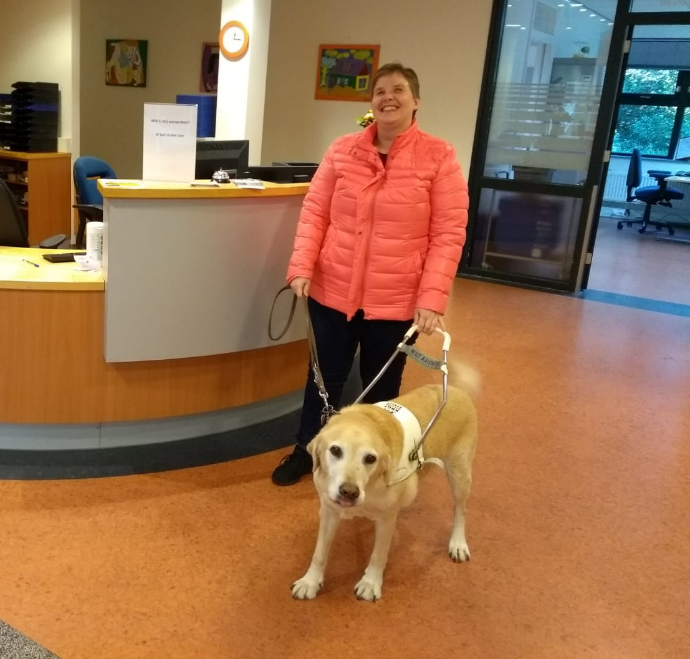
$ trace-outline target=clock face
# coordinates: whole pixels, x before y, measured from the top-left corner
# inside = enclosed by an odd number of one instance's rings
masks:
[[[236,60],[240,59],[246,54],[249,43],[249,34],[245,26],[240,21],[230,21],[223,26],[220,33],[219,41],[221,51],[226,58],[232,60]]]

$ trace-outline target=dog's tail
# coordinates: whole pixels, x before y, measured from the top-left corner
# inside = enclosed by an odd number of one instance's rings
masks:
[[[466,390],[476,400],[481,392],[482,379],[479,371],[465,362],[455,359],[448,359],[448,381],[450,385]]]

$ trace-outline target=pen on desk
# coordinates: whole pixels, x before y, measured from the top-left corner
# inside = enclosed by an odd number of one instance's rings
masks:
[[[22,259],[23,261],[32,265],[35,267],[40,267],[39,264],[34,262],[27,259]]]

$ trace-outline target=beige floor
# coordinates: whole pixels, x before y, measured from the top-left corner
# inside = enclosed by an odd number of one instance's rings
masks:
[[[638,225],[617,230],[618,217],[602,217],[599,224],[588,288],[610,292],[690,305],[690,227],[677,229],[674,237],[689,241],[685,243],[658,240],[668,237],[668,232],[650,229],[643,236],[637,231]]]
[[[356,601],[351,590],[366,562],[372,539],[368,522],[345,523],[335,544],[324,591],[315,602],[295,602],[290,598],[289,584],[307,568],[317,528],[317,502],[310,481],[282,490],[271,485],[269,475],[281,454],[271,454],[217,466],[146,476],[66,482],[0,482],[0,618],[66,659],[234,659],[332,657],[506,659],[685,659],[690,656],[690,319],[496,285],[457,280],[448,321],[454,339],[453,354],[471,359],[485,375],[480,405],[481,434],[467,519],[472,562],[455,566],[444,553],[451,525],[451,502],[446,483],[438,473],[431,473],[416,503],[402,516],[391,554],[382,600],[375,605]],[[404,379],[407,388],[433,376],[410,365]]]

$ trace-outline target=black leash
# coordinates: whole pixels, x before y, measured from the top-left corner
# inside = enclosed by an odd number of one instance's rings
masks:
[[[310,317],[308,306],[308,297],[302,296],[306,326],[307,337],[309,348],[311,365],[314,376],[314,381],[317,386],[320,396],[324,403],[324,407],[321,413],[321,424],[325,425],[332,416],[338,413],[328,400],[328,394],[325,387],[319,364],[316,346],[316,342]],[[269,318],[268,329],[269,338],[274,341],[278,341],[285,335],[289,328],[294,317],[297,301],[297,296],[293,294],[293,298],[288,318],[285,326],[280,334],[273,336],[272,329],[272,319],[276,303],[280,295],[287,290],[292,290],[288,285],[279,290],[274,299],[271,311]]]

